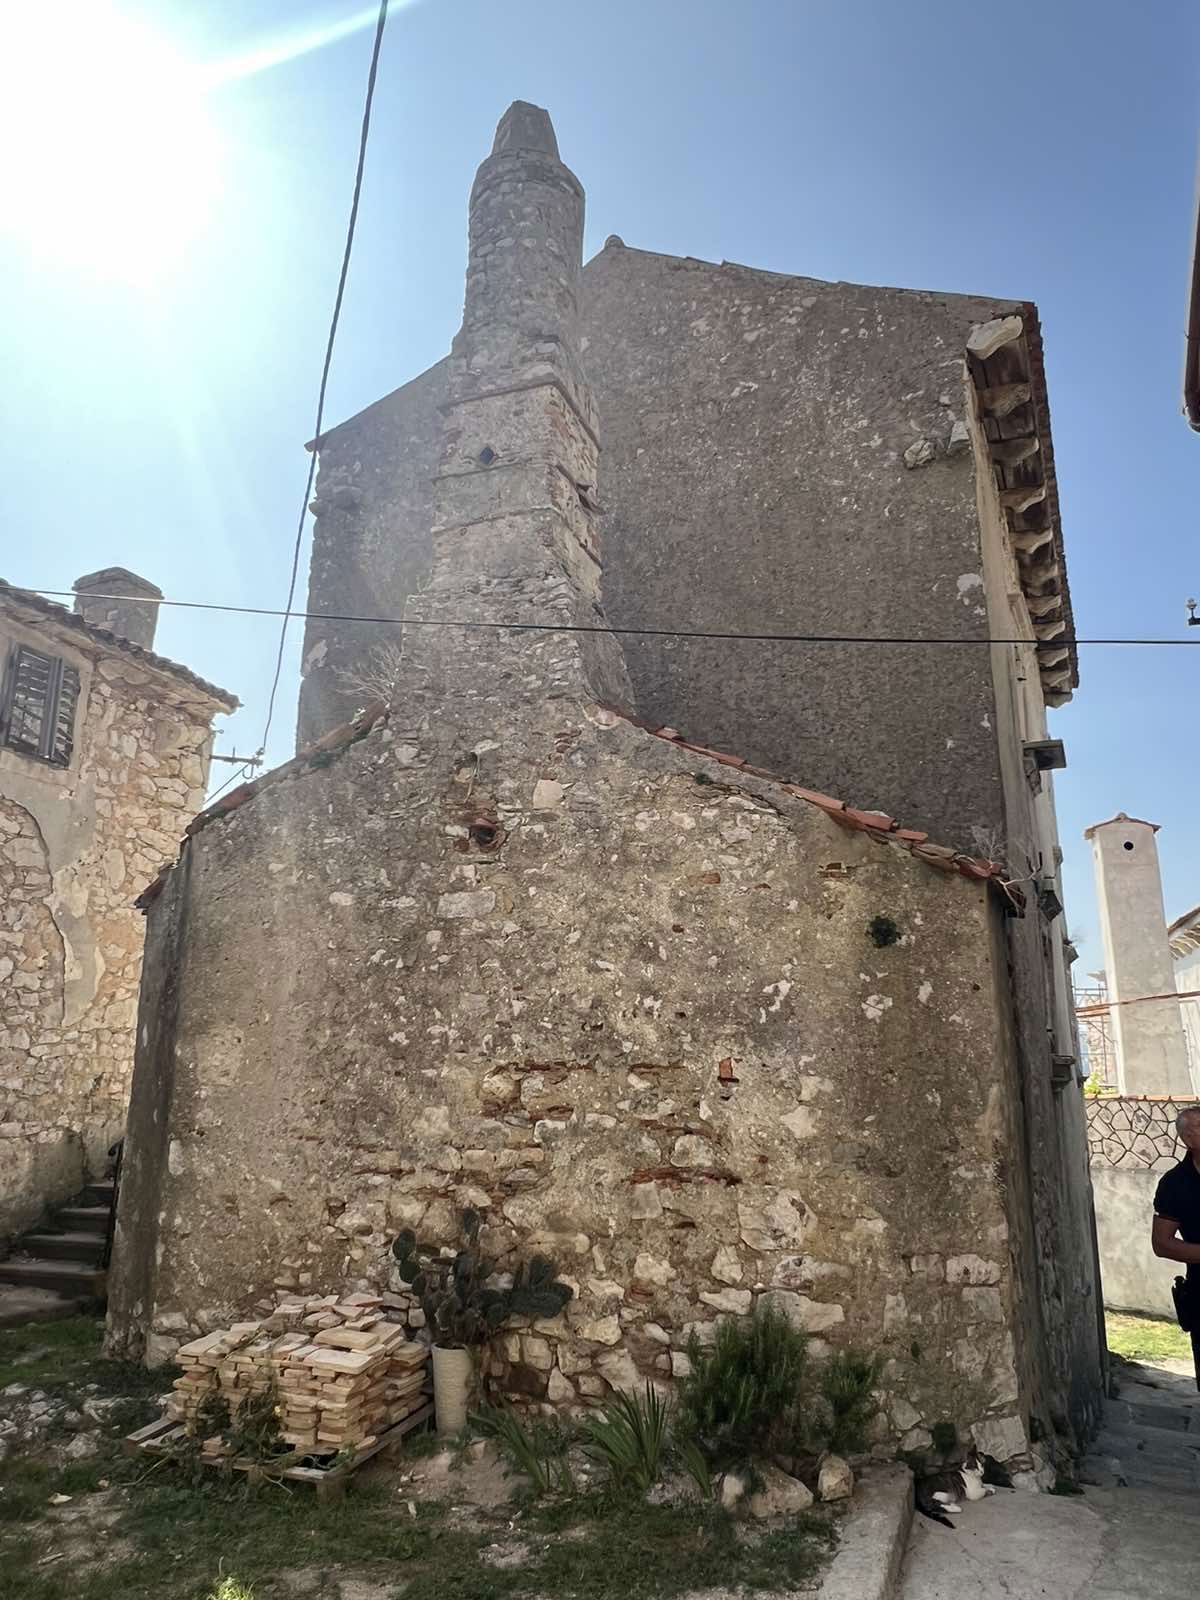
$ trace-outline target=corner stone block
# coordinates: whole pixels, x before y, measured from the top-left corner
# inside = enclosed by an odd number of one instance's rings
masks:
[[[1017,1456],[1027,1453],[1029,1447],[1024,1425],[1018,1416],[988,1419],[973,1424],[972,1433],[976,1447],[982,1453],[990,1455],[1000,1462],[1005,1462]]]

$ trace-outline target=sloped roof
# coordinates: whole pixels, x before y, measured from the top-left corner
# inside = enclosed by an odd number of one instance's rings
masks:
[[[1024,912],[1024,893],[1010,880],[1003,864],[971,856],[933,842],[924,831],[905,828],[884,812],[859,809],[833,797],[805,788],[735,756],[689,741],[673,728],[652,725],[609,704],[600,708],[652,736],[741,773],[780,786],[784,792],[806,802],[849,830],[866,833],[878,842],[897,844],[932,868],[988,884],[1002,894],[1016,914]],[[255,798],[260,792],[329,764],[387,719],[388,711],[383,701],[377,701],[284,764],[257,779],[241,784],[198,813],[186,829],[181,852],[190,838]],[[134,903],[144,911],[160,894],[174,864],[168,863]]]
[[[81,615],[34,592],[18,587],[0,579],[0,602],[9,601],[35,611],[58,625],[80,634],[95,643],[127,654],[150,668],[166,673],[180,682],[210,698],[223,710],[233,712],[241,703],[234,694],[202,678],[182,665],[132,642],[108,630],[87,622]]]
[[[654,725],[611,706],[604,707],[608,712],[675,746],[717,762],[733,770],[779,786],[786,793],[804,801],[849,830],[867,833],[878,841],[903,845],[914,857],[939,870],[954,872],[973,880],[987,882],[1002,892],[1015,910],[1023,911],[1025,897],[1009,879],[1004,864],[969,855],[932,842],[927,832],[903,827],[886,812],[860,809],[834,797],[804,787],[771,772],[752,765],[742,758],[685,739],[675,728]]]
[[[1119,812],[1112,817],[1085,829],[1084,837],[1089,840],[1099,828],[1106,827],[1116,823],[1133,824],[1149,827],[1156,832],[1160,830],[1160,825],[1147,820],[1132,817],[1125,813]]]

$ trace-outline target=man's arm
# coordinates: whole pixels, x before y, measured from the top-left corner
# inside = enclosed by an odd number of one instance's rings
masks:
[[[1156,1215],[1153,1219],[1152,1230],[1152,1248],[1155,1256],[1185,1264],[1200,1263],[1200,1244],[1189,1244],[1177,1237],[1178,1223],[1174,1218]]]

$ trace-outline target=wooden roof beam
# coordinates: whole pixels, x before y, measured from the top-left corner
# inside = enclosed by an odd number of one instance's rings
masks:
[[[993,463],[999,466],[1017,466],[1041,450],[1040,439],[1035,435],[990,441],[990,452]]]
[[[977,391],[981,409],[985,414],[998,418],[1006,417],[1019,406],[1028,403],[1031,397],[1031,385],[1027,382],[1018,382],[987,388],[982,388]]]
[[[999,491],[1000,504],[1006,509],[1020,513],[1045,500],[1048,487],[1043,483],[1004,488]]]

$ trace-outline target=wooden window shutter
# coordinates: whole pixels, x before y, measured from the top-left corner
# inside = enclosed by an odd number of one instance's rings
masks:
[[[64,662],[61,665],[59,688],[51,730],[51,739],[47,757],[53,764],[65,767],[69,765],[73,749],[73,736],[76,710],[78,703],[80,688],[79,674],[75,668]]]
[[[73,748],[73,730],[80,689],[80,679],[77,670],[62,660],[22,646],[15,646],[10,655],[0,708],[0,735],[5,746],[26,755],[64,766],[69,764]]]

